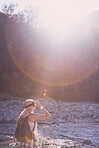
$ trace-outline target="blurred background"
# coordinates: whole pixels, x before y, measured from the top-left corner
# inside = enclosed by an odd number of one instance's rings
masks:
[[[4,94],[10,94],[16,96],[24,96],[28,97],[37,96],[46,96],[56,99],[68,101],[86,101],[99,102],[99,8],[99,4],[98,0],[93,1],[93,0],[82,1],[74,0],[76,1],[69,0],[48,1],[43,0],[42,2],[38,0],[36,1],[29,0],[28,2],[23,0],[19,1],[1,0],[0,3],[0,68],[0,92]]]

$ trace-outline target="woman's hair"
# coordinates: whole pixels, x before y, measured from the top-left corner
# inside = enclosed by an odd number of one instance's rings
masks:
[[[29,115],[29,112],[27,112],[27,107],[28,107],[34,104],[34,100],[32,99],[27,99],[24,104],[25,105],[25,109],[23,110],[19,116],[20,119],[20,117],[23,118]]]
[[[24,104],[25,106],[26,107],[32,104],[34,104],[34,100],[32,99],[27,99]]]

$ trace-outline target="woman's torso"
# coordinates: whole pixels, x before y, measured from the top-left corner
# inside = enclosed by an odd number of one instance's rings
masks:
[[[33,127],[34,129],[34,131],[36,142],[38,138],[37,135],[38,137],[37,126],[37,121],[36,123],[34,119],[34,123],[32,119],[32,122],[28,116],[28,121],[31,133],[33,131]],[[25,143],[25,148],[29,148],[27,147],[33,148],[33,138],[30,143],[26,142],[28,143]],[[21,143],[21,147],[23,148],[24,147],[24,143]],[[35,126],[35,129],[34,127]]]

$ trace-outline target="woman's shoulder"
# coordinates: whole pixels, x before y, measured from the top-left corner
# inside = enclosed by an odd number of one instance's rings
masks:
[[[31,113],[28,117],[28,119],[30,122],[34,122],[36,120],[35,116],[36,118],[35,113]]]

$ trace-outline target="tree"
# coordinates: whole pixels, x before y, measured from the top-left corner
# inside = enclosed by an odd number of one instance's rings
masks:
[[[2,8],[2,12],[9,16],[10,18],[16,9],[17,8],[17,4],[10,3],[12,4],[7,4],[9,5],[5,4],[3,5]]]

